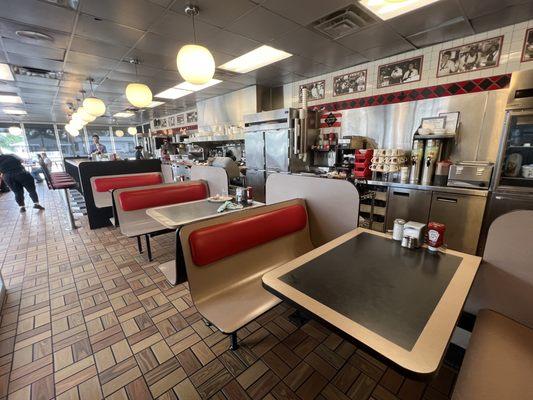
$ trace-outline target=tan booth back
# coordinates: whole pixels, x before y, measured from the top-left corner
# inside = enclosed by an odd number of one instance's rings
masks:
[[[215,196],[217,194],[224,195],[228,195],[229,191],[228,182],[229,182],[227,172],[222,168],[218,167],[193,165],[191,168],[190,180],[202,180],[207,182],[209,187],[209,191],[211,196]]]
[[[359,194],[354,185],[348,181],[283,174],[271,174],[268,178],[266,184],[266,203],[271,204],[295,198],[305,199],[309,216],[311,239],[315,247],[322,245],[358,227],[359,203]]]
[[[490,226],[482,262],[465,306],[466,311],[476,314],[482,309],[491,309],[533,328],[533,211],[524,210],[511,212],[503,215],[496,219]]]
[[[309,224],[303,229],[291,234],[284,236],[233,255],[226,257],[207,265],[199,266],[194,264],[189,243],[189,237],[192,232],[205,227],[243,220],[293,205],[305,205],[305,201],[301,199],[294,199],[287,202],[249,209],[186,225],[182,227],[179,234],[190,288],[193,300],[197,303],[222,291],[247,280],[256,279],[274,267],[281,265],[313,249],[309,234]]]

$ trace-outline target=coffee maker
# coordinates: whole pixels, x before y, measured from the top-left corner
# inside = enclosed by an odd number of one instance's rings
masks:
[[[442,140],[431,139],[426,141],[425,152],[424,150],[423,166],[421,184],[424,185],[431,185],[433,180],[433,176],[435,171],[436,164],[440,159],[441,152],[442,148]]]
[[[424,153],[424,140],[414,140],[413,142],[411,154],[411,164],[410,177],[409,182],[412,184],[418,184],[420,179],[420,175],[422,167],[422,161]]]

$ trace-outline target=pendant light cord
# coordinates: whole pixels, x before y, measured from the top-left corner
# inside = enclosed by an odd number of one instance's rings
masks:
[[[193,13],[192,17],[193,33],[194,40],[194,44],[197,44],[196,30],[195,27],[195,16]]]

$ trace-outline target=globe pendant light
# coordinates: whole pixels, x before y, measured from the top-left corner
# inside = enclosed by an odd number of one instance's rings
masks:
[[[199,8],[194,5],[188,5],[185,9],[185,13],[192,17],[194,40],[194,44],[189,44],[182,47],[177,55],[177,67],[180,74],[185,81],[197,85],[201,85],[207,83],[213,78],[215,70],[215,62],[213,56],[207,48],[196,44],[196,39],[195,22],[194,18],[199,12]]]
[[[71,136],[75,137],[79,135],[79,130],[77,130],[69,124],[68,123],[65,127],[65,129]]]
[[[78,131],[82,129],[83,128],[83,124],[77,119],[73,119],[70,121],[70,125],[73,129]]]
[[[95,97],[92,86],[92,79],[89,79],[92,97],[88,97],[83,100],[83,104],[84,110],[90,114],[95,117],[99,117],[105,114],[106,110],[106,106],[102,100]]]
[[[124,134],[123,130],[116,130],[115,133],[116,136],[119,137],[123,137],[124,135]]]
[[[78,108],[77,113],[84,122],[87,123],[93,122],[96,118],[96,117],[88,113],[83,106]]]
[[[134,136],[137,134],[137,130],[136,127],[128,127],[127,131],[130,135]]]
[[[139,108],[143,108],[148,106],[151,104],[153,97],[152,93],[150,89],[147,85],[140,83],[129,83],[126,89],[126,97],[129,102],[134,106]],[[135,72],[137,77],[137,65],[139,64],[139,60],[133,59],[129,62],[135,65]]]

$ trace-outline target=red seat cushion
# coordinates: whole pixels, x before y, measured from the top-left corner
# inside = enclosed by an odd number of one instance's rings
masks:
[[[208,195],[208,190],[206,185],[202,182],[186,182],[164,187],[160,187],[137,190],[126,191],[119,194],[119,201],[121,208],[125,211],[132,211],[167,205],[175,204],[199,200],[206,199]]]
[[[203,266],[271,241],[296,232],[305,228],[307,224],[307,215],[305,207],[301,205],[294,205],[250,217],[245,219],[207,227],[196,230],[189,235],[189,243],[192,259],[195,265]]]
[[[94,180],[94,184],[97,192],[107,192],[114,189],[119,189],[139,186],[143,186],[159,184],[163,183],[161,174],[157,173],[145,173],[143,174],[138,174],[126,176],[108,177],[99,177]]]

